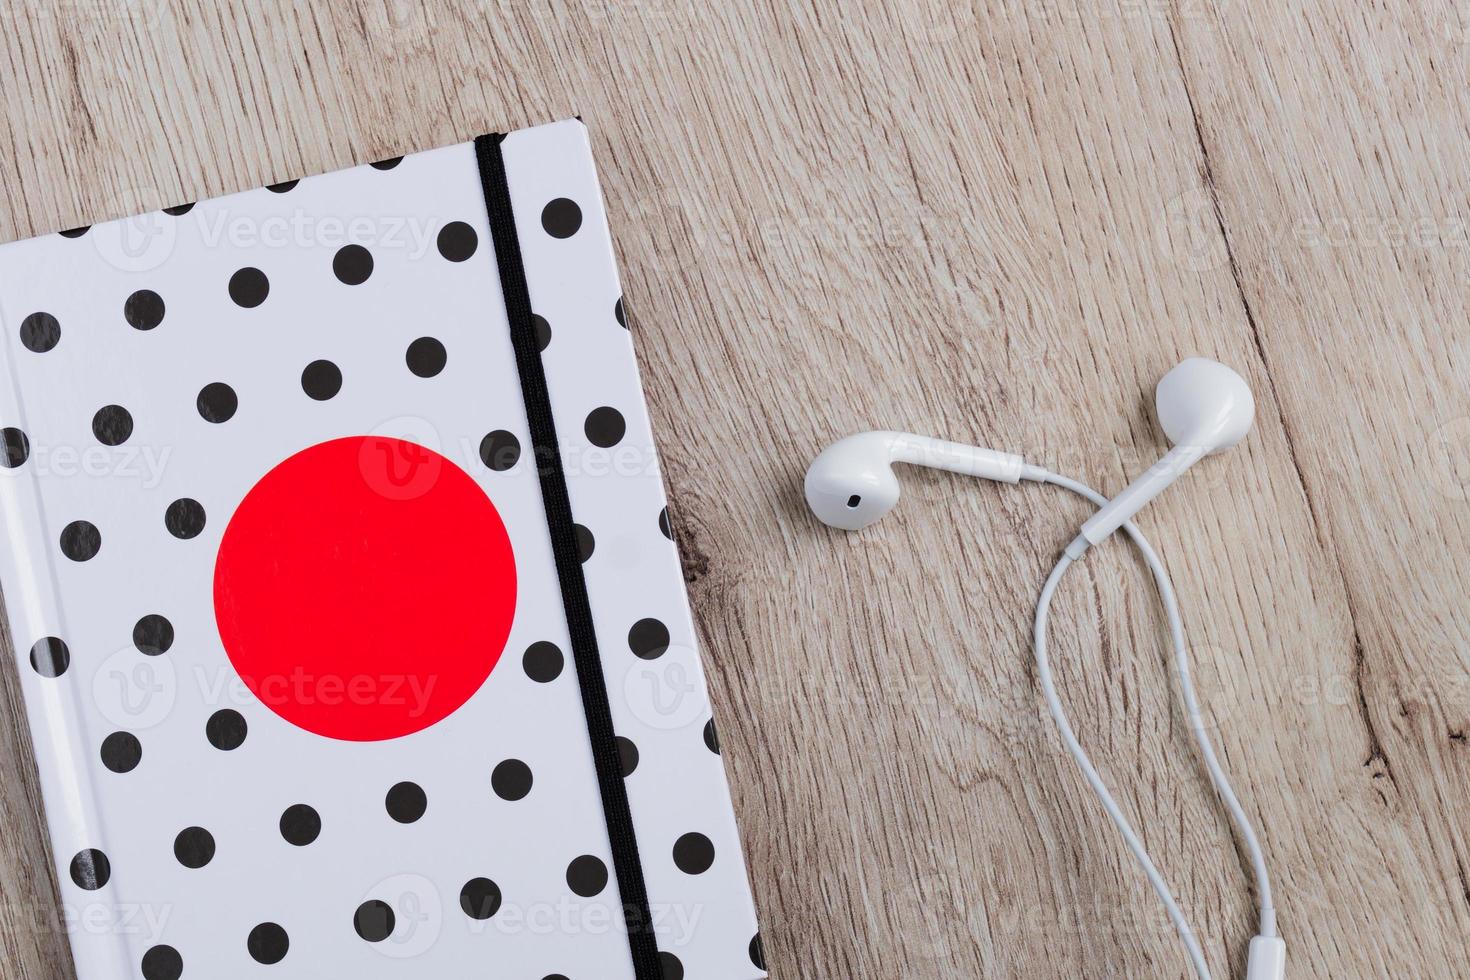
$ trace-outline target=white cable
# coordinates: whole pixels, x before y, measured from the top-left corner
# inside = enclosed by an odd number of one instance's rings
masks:
[[[1047,619],[1049,607],[1060,580],[1074,561],[1071,548],[1058,559],[1039,596],[1034,627],[1034,646],[1039,678],[1049,710],[1066,746],[1163,903],[1185,947],[1198,980],[1210,980],[1210,975],[1198,942],[1170,890],[1078,740],[1068,720],[1055,687],[1047,653]],[[1222,799],[1251,858],[1258,897],[1261,937],[1275,937],[1275,916],[1269,875],[1258,838],[1219,762],[1204,725],[1193,686],[1178,603],[1169,575],[1158,555],[1136,526],[1129,522],[1121,527],[1136,545],[1152,573],[1168,619],[1181,691],[1192,731],[1216,791]],[[1102,507],[1108,499],[1078,481],[1037,468],[1028,468],[1027,477],[1064,488]]]

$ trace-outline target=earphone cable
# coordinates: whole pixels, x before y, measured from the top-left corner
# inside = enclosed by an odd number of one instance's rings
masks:
[[[1064,743],[1161,900],[1185,946],[1198,980],[1209,980],[1210,976],[1199,943],[1163,878],[1076,737],[1056,691],[1048,656],[1047,621],[1050,604],[1061,578],[1087,544],[1080,538],[1081,544],[1067,549],[1052,570],[1039,596],[1034,627],[1034,646],[1039,678],[1047,705]],[[1259,903],[1260,935],[1274,938],[1277,930],[1268,869],[1256,833],[1219,762],[1202,718],[1192,680],[1177,599],[1170,577],[1158,555],[1136,526],[1128,521],[1121,528],[1137,546],[1153,576],[1168,619],[1179,682],[1190,727],[1216,791],[1224,803],[1251,859]],[[1108,499],[1081,482],[1039,468],[1027,467],[1025,478],[1055,485],[1081,496],[1102,508]]]

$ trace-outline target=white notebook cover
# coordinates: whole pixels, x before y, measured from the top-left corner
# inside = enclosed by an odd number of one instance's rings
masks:
[[[0,247],[0,571],[79,980],[208,980],[260,977],[748,980],[765,975],[752,904],[585,128],[578,120],[514,132],[481,153],[500,153],[658,962],[636,969],[477,143],[429,152]]]

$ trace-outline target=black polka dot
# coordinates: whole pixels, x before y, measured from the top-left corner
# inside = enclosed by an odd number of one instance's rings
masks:
[[[194,202],[184,204],[170,207],[163,208],[164,213],[173,216],[181,216],[187,213],[194,208],[195,204]]]
[[[622,775],[626,777],[631,775],[637,768],[640,758],[640,754],[636,744],[626,737],[617,736],[616,741],[621,767]]]
[[[244,308],[256,308],[265,301],[269,293],[269,280],[259,268],[245,267],[234,273],[230,279],[228,289],[231,299],[238,305]]]
[[[0,455],[0,466],[7,468],[17,468],[26,462],[29,456],[30,448],[29,439],[21,429],[13,427],[6,427],[0,430],[0,443],[3,443],[3,455]]]
[[[300,182],[300,178],[266,185],[268,191],[279,194],[288,192],[294,188]]]
[[[165,313],[165,303],[159,294],[151,290],[144,289],[133,292],[124,303],[124,319],[135,329],[145,331],[154,329],[163,321]]]
[[[564,654],[555,644],[548,641],[539,641],[532,644],[527,648],[523,657],[523,667],[529,679],[541,683],[548,683],[556,679],[562,673],[564,666]]]
[[[763,970],[767,969],[764,955],[763,944],[760,935],[757,933],[751,940],[748,949],[748,955],[754,966]]]
[[[695,875],[704,873],[713,865],[715,858],[715,850],[710,838],[700,833],[692,832],[679,837],[673,848],[673,856],[676,866],[686,874]]]
[[[444,258],[452,262],[463,262],[472,256],[477,249],[478,239],[475,231],[467,222],[455,221],[447,224],[441,229],[437,237],[437,246],[440,253]]]
[[[81,237],[89,230],[90,226],[81,226],[65,230],[58,233],[64,237],[73,239]]]
[[[559,974],[554,974],[546,976],[542,980],[570,980],[565,975]]]
[[[556,198],[544,206],[541,217],[543,227],[548,234],[559,239],[569,238],[579,230],[582,222],[582,214],[578,205],[572,200],[565,198]]]
[[[495,794],[506,801],[518,801],[525,798],[530,793],[533,783],[533,775],[531,769],[522,760],[508,759],[498,764],[492,772],[491,784]]]
[[[353,922],[354,928],[358,935],[366,941],[376,943],[387,939],[395,929],[395,915],[391,907],[385,902],[374,899],[362,903],[355,912]]]
[[[102,444],[108,446],[117,446],[126,441],[132,434],[134,425],[133,418],[128,410],[118,405],[107,405],[96,412],[92,421],[92,430],[95,437]]]
[[[595,550],[596,543],[593,533],[587,528],[580,524],[574,524],[574,533],[580,561],[584,563],[590,560]]]
[[[96,526],[85,520],[78,520],[67,524],[63,529],[60,536],[60,547],[64,555],[71,560],[80,562],[90,560],[99,552],[101,544],[101,534]]]
[[[546,319],[533,313],[532,318],[532,324],[538,351],[545,351],[549,345],[552,335],[550,324]]]
[[[182,957],[176,949],[167,945],[156,945],[149,949],[142,958],[141,965],[143,980],[181,980],[183,968]]]
[[[501,472],[511,469],[520,458],[521,448],[519,441],[515,435],[505,430],[495,430],[486,435],[481,441],[479,449],[480,456],[485,465],[494,471]]]
[[[382,171],[392,170],[402,162],[403,157],[401,155],[373,162],[369,166]]]
[[[447,361],[447,353],[443,344],[434,337],[421,337],[412,342],[407,349],[405,359],[410,371],[419,377],[426,378],[434,377],[442,371]]]
[[[210,832],[200,827],[189,827],[180,832],[176,837],[174,844],[174,855],[180,864],[191,869],[199,869],[209,864],[215,856],[216,846],[214,838]]]
[[[70,663],[70,654],[68,645],[59,637],[47,636],[35,642],[30,650],[30,662],[36,673],[49,678],[56,678],[65,673]]]
[[[502,905],[502,896],[500,888],[491,880],[482,877],[473,879],[464,885],[460,894],[460,906],[468,917],[479,920],[485,920],[494,916]]]
[[[620,296],[614,307],[614,315],[617,322],[624,328],[628,328],[623,300]]]
[[[666,652],[670,643],[670,635],[666,626],[659,620],[652,618],[638,620],[630,629],[628,636],[628,645],[635,655],[646,660],[656,659]]]
[[[245,742],[248,732],[248,726],[244,717],[235,709],[222,709],[213,713],[206,723],[206,736],[211,745],[222,751],[233,751]]]
[[[712,753],[720,754],[720,747],[716,727],[713,718],[706,722],[703,731],[703,739],[706,746]]]
[[[685,973],[682,962],[673,953],[661,951],[658,956],[663,980],[683,980]]]
[[[196,399],[196,410],[205,421],[218,424],[230,420],[238,409],[238,396],[231,386],[222,382],[212,382],[201,389]]]
[[[279,822],[279,830],[284,840],[293,845],[300,847],[309,845],[315,841],[320,834],[322,825],[320,816],[314,808],[306,804],[295,804],[284,811]]]
[[[90,891],[98,890],[107,884],[111,876],[110,862],[105,853],[97,849],[84,849],[76,854],[70,862],[69,871],[71,879],[79,888]]]
[[[45,353],[55,348],[59,342],[61,334],[60,324],[56,317],[47,312],[34,312],[25,317],[21,324],[19,334],[22,344],[29,350],[36,353]]]
[[[247,938],[247,952],[256,962],[266,965],[277,964],[285,958],[289,949],[289,937],[285,929],[277,923],[267,922],[258,925],[252,929]]]
[[[571,890],[576,894],[583,897],[594,897],[604,890],[608,882],[608,869],[603,861],[593,855],[583,855],[573,860],[568,867],[566,874],[566,880]]]
[[[147,614],[140,618],[135,625],[132,634],[133,643],[138,650],[147,656],[157,656],[167,652],[174,642],[175,635],[173,626],[167,618],[159,614]]]
[[[308,396],[317,401],[324,401],[333,397],[340,391],[342,384],[342,375],[340,369],[331,361],[322,359],[311,362],[302,372],[301,383],[303,390]]]
[[[661,532],[665,537],[672,541],[673,537],[671,523],[668,508],[664,507],[660,512],[658,520],[658,525]]]
[[[388,813],[393,820],[403,824],[411,824],[420,819],[427,810],[427,798],[423,789],[414,782],[404,781],[393,786],[388,792],[385,799],[385,805]]]
[[[179,498],[171,503],[166,510],[164,519],[165,525],[170,534],[182,540],[192,539],[202,532],[206,521],[206,515],[203,507],[198,501],[191,498]]]
[[[333,260],[333,271],[337,279],[346,285],[358,285],[366,281],[372,273],[374,266],[373,256],[364,246],[350,244],[338,249]]]
[[[102,742],[100,756],[105,767],[112,772],[121,774],[129,772],[136,768],[141,761],[142,749],[140,741],[130,733],[118,731],[111,734]]]
[[[626,423],[621,413],[612,407],[604,406],[595,409],[587,415],[584,425],[584,431],[590,443],[603,448],[609,448],[616,445],[623,437],[626,431]]]

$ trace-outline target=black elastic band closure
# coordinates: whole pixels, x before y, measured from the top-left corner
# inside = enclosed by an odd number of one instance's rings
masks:
[[[544,369],[536,339],[527,284],[501,148],[504,134],[477,137],[475,149],[522,391],[575,664],[629,938],[636,980],[660,980],[663,976],[655,940],[646,887],[610,711],[609,699],[584,577]]]

